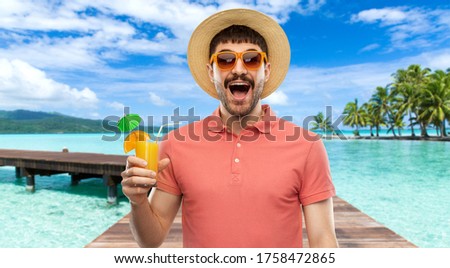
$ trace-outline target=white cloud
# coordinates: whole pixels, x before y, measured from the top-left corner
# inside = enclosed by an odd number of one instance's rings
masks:
[[[125,107],[126,106],[122,103],[115,101],[114,101],[110,103],[107,103],[107,106],[113,108],[115,110],[119,111],[123,111]]]
[[[80,89],[73,88],[68,85],[55,81],[47,77],[46,73],[21,60],[16,60],[0,59],[0,109],[16,109],[18,108],[47,110],[52,109],[71,109],[85,111],[95,109],[98,102],[96,94],[88,88]]]
[[[325,4],[326,0],[310,0],[306,1],[298,0],[265,0],[255,1],[251,0],[239,1],[229,1],[226,0],[222,1],[208,1],[211,2],[217,2],[219,5],[219,10],[227,9],[232,8],[246,8],[255,9],[265,13],[272,17],[280,23],[284,23],[288,21],[291,13],[298,13],[304,15],[309,15],[318,10]]]
[[[290,100],[295,99],[300,95],[304,97],[300,98],[323,102],[328,100],[330,102],[325,104],[333,104],[333,101],[343,97],[353,96],[357,97],[366,97],[377,86],[383,86],[390,82],[390,74],[396,70],[388,64],[382,63],[368,63],[330,68],[315,68],[293,67],[290,70],[282,88],[286,92],[291,96]],[[329,96],[333,96],[332,100]]]
[[[238,6],[256,9],[267,13],[283,24],[287,21],[291,13],[295,12],[303,14],[314,12],[324,4],[326,0],[314,0],[304,1],[296,0],[280,1],[196,1],[176,0],[172,1],[158,0],[147,0],[125,1],[121,0],[99,1],[77,0],[59,2],[47,1],[26,1],[13,0],[0,2],[0,29],[5,30],[0,34],[9,36],[7,45],[0,48],[0,57],[23,60],[41,68],[50,69],[66,68],[73,69],[82,69],[89,68],[96,70],[103,66],[108,64],[108,60],[122,60],[127,58],[129,54],[136,54],[156,56],[164,56],[167,63],[180,64],[179,56],[185,53],[190,34],[203,19],[219,10]]]
[[[380,47],[380,45],[376,43],[372,44],[370,44],[366,46],[359,50],[359,54],[360,53],[371,51],[376,49]]]
[[[149,30],[156,27],[175,28],[184,34],[189,25],[184,25],[180,19],[176,19],[176,15],[170,15],[169,10],[161,9],[166,17],[159,13],[159,9],[150,2],[146,1],[120,1],[96,2],[80,1],[68,1],[60,4],[40,2],[34,2],[1,1],[0,6],[0,29],[7,30],[1,34],[10,37],[8,41],[9,45],[0,49],[0,57],[5,57],[10,59],[19,58],[41,68],[53,69],[64,68],[77,69],[90,68],[95,69],[106,64],[105,60],[119,60],[129,53],[135,53],[147,55],[157,55],[178,52],[185,47],[176,32],[173,38],[161,39],[161,35],[156,35],[152,41]],[[130,16],[129,20],[124,21],[115,17],[119,15]],[[164,21],[181,23],[178,25],[163,25]],[[141,27],[141,23],[151,23],[151,28]],[[87,13],[88,8],[97,10],[92,14]],[[148,13],[140,13],[147,10],[153,10]],[[184,16],[185,21],[190,16]],[[165,1],[158,1],[161,5]],[[156,17],[151,17],[152,13]]]
[[[293,103],[289,103],[289,99],[288,97],[282,90],[278,89],[266,98],[265,97],[264,101],[271,105],[278,105],[285,106]]]
[[[433,70],[442,69],[440,70],[445,70],[449,68],[450,68],[450,49],[441,49],[443,50],[439,50],[431,52],[426,52],[416,56],[408,58],[405,61],[409,62],[410,64],[414,63],[418,63],[419,64],[423,67],[427,67]]]
[[[185,57],[181,57],[177,55],[169,55],[164,57],[164,61],[168,63],[173,64],[179,65],[187,62],[186,58]]]
[[[405,50],[438,46],[450,39],[449,31],[450,33],[450,9],[439,9],[433,10],[422,8],[400,7],[394,8],[388,8],[364,10],[351,16],[350,23],[358,23],[379,24],[381,28],[385,28],[387,33],[390,38],[391,44],[387,51],[389,52],[401,49]]]
[[[408,17],[407,13],[400,8],[384,8],[382,9],[371,9],[362,11],[357,14],[352,16],[351,21],[354,22],[359,22],[372,23],[379,22],[385,25],[391,25],[399,23],[403,21]]]
[[[21,45],[15,45],[8,48],[0,48],[0,58],[6,58],[10,60],[20,59],[40,68],[45,69],[58,69],[62,68],[67,69],[78,69],[93,68],[101,64],[101,60],[96,56],[94,51],[89,48],[89,41],[92,38],[81,38],[76,40],[49,40],[51,39],[36,40],[33,43]]]
[[[286,100],[287,106],[277,106],[279,113],[303,117],[316,114],[320,111],[324,111],[326,106],[333,106],[333,115],[338,111],[342,111],[346,103],[358,98],[361,103],[368,101],[377,86],[385,86],[393,81],[392,74],[399,69],[405,69],[412,64],[419,64],[423,68],[428,67],[434,70],[441,69],[445,70],[450,67],[450,49],[443,49],[432,52],[421,53],[415,56],[402,58],[390,61],[380,62],[373,62],[329,68],[318,68],[291,66],[287,76],[280,88],[276,92],[280,91],[289,96]]]
[[[152,103],[153,104],[157,106],[173,106],[175,105],[171,102],[156,94],[152,92],[149,93],[150,100]]]
[[[53,2],[25,1],[4,1],[0,2],[0,24],[2,28],[12,30],[28,30],[51,31],[71,31],[85,33],[90,33],[101,30],[107,33],[129,34],[133,29],[119,20],[115,20],[102,15],[92,16],[82,13],[91,5],[87,2],[82,5],[75,6],[71,5],[71,1],[59,3]]]

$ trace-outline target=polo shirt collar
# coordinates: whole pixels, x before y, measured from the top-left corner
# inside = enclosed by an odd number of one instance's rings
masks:
[[[263,115],[260,121],[256,122],[253,126],[258,129],[261,133],[270,133],[270,129],[271,129],[275,126],[278,121],[276,115],[272,110],[268,104],[264,104],[262,105]]]
[[[263,104],[262,109],[264,114],[261,119],[252,126],[262,133],[270,133],[270,129],[274,127],[278,121],[275,114],[272,110],[268,104]],[[220,115],[220,111],[219,106],[209,117],[207,125],[209,131],[218,133],[223,132],[227,129],[226,128],[221,119]]]

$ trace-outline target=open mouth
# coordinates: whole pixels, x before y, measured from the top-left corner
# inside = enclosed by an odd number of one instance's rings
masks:
[[[229,85],[229,89],[235,99],[241,100],[245,98],[247,94],[251,87],[248,83],[241,82],[237,82]]]

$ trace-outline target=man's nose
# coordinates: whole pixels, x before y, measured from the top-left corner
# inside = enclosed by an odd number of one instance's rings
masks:
[[[236,59],[236,63],[232,70],[232,73],[234,73],[238,75],[245,74],[247,73],[247,69],[244,64],[242,59],[240,57]]]

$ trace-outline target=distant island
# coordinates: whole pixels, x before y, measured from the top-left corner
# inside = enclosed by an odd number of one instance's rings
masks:
[[[104,132],[102,125],[102,120],[94,120],[74,117],[58,113],[52,113],[36,111],[23,110],[5,111],[0,109],[0,134],[16,134],[20,133],[24,134],[43,133],[41,134],[72,133],[100,133]]]
[[[389,83],[385,86],[380,86],[376,87],[369,101],[360,106],[357,97],[354,102],[347,103],[343,113],[345,117],[343,121],[344,125],[357,128],[354,132],[355,136],[359,136],[359,127],[370,127],[371,136],[374,136],[373,129],[375,127],[375,136],[379,136],[380,127],[384,126],[388,127],[388,133],[391,131],[394,137],[401,136],[402,130],[406,127],[410,128],[412,139],[416,136],[414,126],[420,126],[420,137],[425,138],[429,138],[428,129],[432,125],[436,130],[436,136],[443,138],[448,137],[448,133],[446,127],[446,121],[450,123],[450,67],[445,71],[436,69],[433,73],[430,68],[423,68],[417,64],[412,64],[406,69],[399,69],[392,74],[393,82]],[[405,117],[408,118],[409,124],[405,123]]]
[[[392,76],[392,81],[385,86],[377,86],[368,102],[360,104],[357,98],[352,102],[347,103],[342,114],[343,118],[342,122],[344,126],[357,127],[353,132],[355,138],[370,139],[397,139],[420,140],[439,140],[450,141],[450,133],[447,126],[450,121],[450,67],[446,71],[438,70],[432,72],[430,68],[423,68],[417,64],[412,64],[406,69],[398,69]],[[312,130],[339,136],[341,132],[331,123],[331,117],[320,112],[314,117]],[[359,132],[361,127],[369,127],[370,136],[362,137]],[[387,134],[392,133],[393,137],[379,136],[383,127],[387,127]],[[402,136],[402,131],[406,128],[410,128],[410,136]],[[436,136],[427,132],[433,127],[436,131]],[[417,125],[420,129],[416,135],[416,129]]]
[[[99,119],[95,120],[75,117],[54,112],[33,111],[20,109],[19,110],[10,111],[0,110],[0,134],[52,134],[75,133],[103,133],[120,132],[117,126],[117,121],[105,119],[106,120]],[[144,126],[143,121],[138,128],[149,133],[157,133],[160,127],[161,126]],[[172,127],[164,127],[161,133],[166,133],[174,128]],[[120,120],[118,116],[116,120]]]

